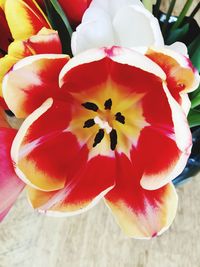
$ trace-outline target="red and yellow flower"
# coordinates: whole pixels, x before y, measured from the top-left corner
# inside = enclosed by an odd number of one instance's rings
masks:
[[[5,0],[0,2],[0,19],[1,27],[0,32],[2,37],[0,41],[0,52],[1,56],[0,63],[0,97],[2,97],[2,80],[5,75],[8,71],[16,62],[25,57],[36,54],[47,53],[62,53],[61,44],[57,32],[52,30],[50,25],[48,21],[43,12],[38,5],[34,0]]]
[[[112,211],[117,221],[128,236],[146,238],[158,235],[168,228],[174,219],[177,207],[177,195],[171,182],[184,168],[190,153],[192,141],[186,117],[186,92],[195,89],[196,79],[193,68],[189,64],[185,67],[175,58],[177,72],[173,71],[172,56],[163,57],[167,62],[163,68],[160,62],[154,62],[154,51],[150,50],[146,56],[132,50],[117,47],[89,50],[69,60],[68,56],[60,55],[39,55],[28,57],[18,62],[6,76],[3,83],[3,93],[7,104],[17,117],[26,118],[13,142],[11,153],[17,175],[27,184],[29,200],[35,209],[52,215],[69,216],[81,213],[94,206],[102,197],[106,204]],[[186,68],[189,70],[185,74],[184,79],[178,74]]]

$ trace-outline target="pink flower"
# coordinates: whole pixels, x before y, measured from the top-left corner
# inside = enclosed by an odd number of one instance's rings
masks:
[[[24,188],[25,184],[19,179],[15,173],[10,154],[10,150],[12,143],[17,131],[13,129],[10,128],[5,118],[5,114],[2,108],[0,106],[0,222],[6,216],[12,206],[15,202],[18,196]]]

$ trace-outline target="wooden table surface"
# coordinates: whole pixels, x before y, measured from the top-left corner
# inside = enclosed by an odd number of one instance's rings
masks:
[[[101,203],[88,212],[79,216],[68,218],[53,218],[33,212],[26,200],[26,195],[22,195],[7,217],[0,226],[0,267],[200,267],[200,174],[189,182],[178,188],[179,202],[178,212],[174,222],[171,228],[161,236],[152,240],[148,241],[129,239],[124,236],[118,227],[108,209]]]
[[[21,196],[9,214],[0,226],[0,267],[200,267],[200,173],[189,182],[177,189],[179,197],[179,206],[177,215],[173,224],[169,231],[157,238],[150,241],[145,241],[130,239],[126,238],[121,232],[107,208],[101,203],[87,213],[75,217],[67,218],[52,218],[33,212],[26,200],[25,191]],[[183,5],[185,1],[177,0],[175,12],[176,15]],[[165,0],[163,5],[168,6],[169,0]],[[194,0],[193,6],[199,1]],[[195,17],[199,20],[199,14]]]

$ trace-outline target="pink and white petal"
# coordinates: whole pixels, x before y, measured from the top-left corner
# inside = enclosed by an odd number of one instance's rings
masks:
[[[0,128],[0,182],[0,221],[4,218],[12,206],[23,189],[25,185],[17,176],[15,173],[13,165],[10,154],[11,145],[16,133],[16,130],[12,129],[4,128]]]
[[[115,164],[115,160],[116,159],[102,156],[98,156],[88,161],[74,176],[69,177],[64,188],[58,191],[52,192],[44,192],[36,190],[32,188],[28,188],[28,193],[29,199],[33,207],[38,209],[41,212],[43,212],[48,215],[65,217],[71,216],[82,213],[93,207],[95,205],[101,200],[103,196],[109,192],[113,187],[115,183],[115,172],[116,168]]]
[[[28,57],[23,59],[14,65],[10,71],[5,77],[3,81],[3,95],[6,102],[10,110],[19,118],[24,118],[26,117],[43,103],[48,97],[60,98],[61,96],[58,84],[58,80],[59,74],[62,68],[66,63],[69,59],[69,57],[65,55],[49,54],[44,54],[42,55],[37,55]]]
[[[147,51],[146,56],[147,56],[161,67],[166,74],[167,78],[167,87],[169,88],[170,92],[175,99],[181,104],[181,99],[179,94],[180,92],[187,93],[193,91],[198,87],[200,80],[199,74],[198,74],[197,70],[193,67],[191,62],[188,57],[184,56],[180,53],[178,53],[170,49],[162,48],[164,49],[158,49],[152,48]]]
[[[7,0],[5,4],[5,9],[4,9],[7,21],[11,32],[14,39],[17,40],[24,40],[38,33],[43,27],[50,28],[52,28],[51,27],[46,17],[43,12],[35,1],[36,0]],[[12,11],[15,10],[15,12]]]
[[[152,191],[146,190],[141,187],[139,182],[140,170],[137,170],[137,165],[132,165],[128,158],[122,154],[117,158],[118,169],[115,187],[110,191],[109,191],[105,197],[105,201],[106,203],[113,213],[117,222],[124,232],[130,237],[144,239],[148,239],[160,235],[169,228],[175,216],[177,208],[178,199],[173,185],[169,184],[157,190]]]
[[[133,48],[139,46],[157,46],[159,47],[164,45],[164,43],[162,35],[158,21],[151,13],[144,8],[136,5],[130,5],[132,6],[127,6],[121,9],[115,16],[113,21],[113,25],[117,42],[116,41],[115,45],[119,45],[124,47]]]

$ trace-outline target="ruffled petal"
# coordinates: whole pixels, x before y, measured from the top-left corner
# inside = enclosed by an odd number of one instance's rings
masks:
[[[69,59],[69,57],[65,55],[43,54],[45,55],[39,55],[28,57],[18,62],[5,77],[3,83],[3,95],[6,102],[8,106],[12,111],[18,118],[24,118],[27,116],[42,104],[47,98],[51,97],[55,97],[59,95],[58,78],[60,72],[62,68],[66,63]]]
[[[52,99],[48,99],[41,107],[36,110],[25,120],[17,134],[12,147],[12,158],[15,163],[17,173],[21,179],[29,185],[41,190],[48,191],[57,190],[63,188],[67,179],[73,169],[77,171],[87,160],[88,152],[87,148],[81,146],[75,136],[67,130],[71,117],[70,105],[69,103],[57,101],[53,103]],[[76,165],[76,161],[78,157],[82,158],[81,163]]]
[[[24,187],[24,183],[16,176],[10,155],[10,150],[13,139],[15,136],[16,132],[17,131],[12,129],[0,128],[0,182],[0,221],[4,218],[12,206],[15,202],[19,194],[20,194]]]
[[[118,169],[116,181],[116,185],[105,197],[106,203],[113,213],[117,222],[125,233],[130,237],[147,239],[159,235],[169,228],[176,214],[178,198],[174,188],[172,184],[169,184],[157,190],[151,191],[143,189],[140,185],[139,178],[141,174],[139,169],[137,169],[137,163],[132,165],[128,158],[122,154],[123,155],[118,155],[117,162]]]
[[[75,176],[68,179],[65,188],[59,191],[53,192],[45,192],[39,191],[29,187],[28,192],[29,199],[33,207],[37,209],[41,212],[45,212],[45,214],[53,216],[70,216],[82,213],[93,207],[107,192],[113,188],[115,181],[115,159],[113,158],[99,156],[88,161],[84,167],[78,172],[77,172]]]
[[[199,74],[198,74],[197,70],[193,67],[191,62],[188,57],[172,50],[167,48],[159,49],[152,48],[147,51],[146,55],[152,60],[160,66],[166,74],[167,78],[167,86],[170,92],[175,99],[180,103],[182,103],[180,93],[185,93],[193,91],[198,87],[200,80]]]
[[[4,9],[7,21],[11,32],[14,39],[19,40],[24,40],[28,38],[33,35],[37,34],[43,27],[50,28],[52,28],[51,27],[44,14],[38,5],[34,0],[7,0],[5,4],[5,9]],[[12,11],[14,10],[15,12]]]

